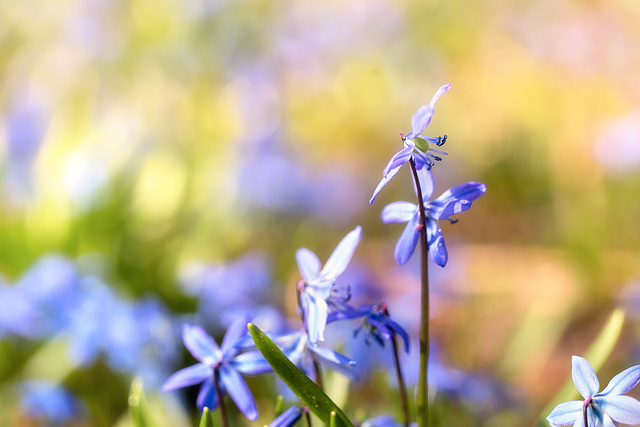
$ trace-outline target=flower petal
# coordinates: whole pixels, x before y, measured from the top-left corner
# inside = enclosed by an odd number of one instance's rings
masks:
[[[382,222],[386,224],[391,223],[397,223],[408,222],[415,215],[417,215],[418,210],[418,206],[409,202],[399,201],[397,202],[393,202],[387,205],[382,209],[381,216]]]
[[[196,359],[206,364],[212,364],[220,360],[221,356],[221,352],[217,344],[201,327],[187,324],[183,325],[183,341],[185,346]]]
[[[305,248],[301,248],[296,251],[296,259],[298,266],[299,270],[304,278],[305,282],[309,283],[312,279],[316,277],[320,270],[321,266],[320,260],[318,258],[313,252]]]
[[[436,101],[445,93],[449,90],[451,86],[449,83],[439,88],[432,98],[429,104],[421,106],[411,119],[412,131],[406,136],[408,139],[412,139],[420,135],[430,122],[433,115]]]
[[[430,106],[435,106],[435,104],[439,98],[451,88],[451,84],[445,84],[438,89],[432,98],[430,102]]]
[[[297,406],[292,406],[285,411],[276,418],[273,422],[269,424],[269,427],[291,427],[301,418],[302,414],[302,408]]]
[[[385,321],[388,327],[401,337],[404,343],[405,352],[408,354],[410,350],[410,341],[409,336],[405,329],[399,324],[393,320],[388,317]]]
[[[200,363],[180,370],[170,376],[163,385],[161,390],[165,392],[201,383],[211,378],[213,374],[213,366]]]
[[[572,378],[575,385],[579,392],[585,399],[595,395],[599,389],[599,381],[593,369],[587,360],[581,357],[573,355],[572,358]]]
[[[598,396],[617,395],[622,395],[627,393],[637,385],[640,381],[640,365],[636,365],[625,370],[614,376],[604,390],[596,395]]]
[[[434,182],[432,173],[430,169],[426,167],[417,168],[417,173],[423,200],[425,202],[429,200],[432,197],[434,189]],[[414,184],[414,192],[415,190],[415,182]]]
[[[404,265],[410,259],[417,245],[419,237],[419,233],[416,228],[418,224],[418,220],[419,216],[417,214],[408,221],[395,247],[394,256],[399,265]]]
[[[604,397],[596,397],[594,400],[602,411],[610,416],[614,421],[625,424],[635,425],[640,423],[640,402],[631,396],[606,396]]]
[[[448,260],[448,253],[443,235],[441,229],[436,221],[431,218],[427,217],[427,241],[429,249],[429,253],[432,260],[439,266],[444,267]]]
[[[220,369],[220,380],[224,385],[227,392],[240,410],[249,420],[253,421],[257,419],[258,413],[255,401],[251,393],[249,388],[239,372],[228,366],[222,366]]]
[[[206,407],[212,411],[216,409],[219,405],[217,394],[216,395],[213,379],[212,377],[205,381],[200,388],[197,398],[196,403],[198,408],[202,412],[203,408]],[[223,387],[221,387],[221,392],[224,393]]]
[[[249,374],[253,375],[267,373],[273,370],[262,354],[258,351],[248,351],[250,352],[243,353],[237,356],[231,361],[231,365],[238,371],[243,374]]]
[[[304,291],[301,295],[301,303],[305,316],[305,318],[309,339],[312,343],[316,343],[319,341],[324,341],[324,335],[323,335],[327,320],[328,312],[328,307],[326,301],[315,297]]]
[[[394,169],[390,170],[387,174],[385,174],[377,186],[372,196],[369,201],[369,205],[373,203],[377,195],[388,182],[397,174],[401,167],[402,166],[399,166]]]
[[[346,235],[334,250],[320,273],[320,278],[323,280],[335,280],[347,267],[352,257],[354,252],[360,241],[362,236],[362,228],[358,226]]]
[[[334,370],[335,370],[352,379],[357,379],[358,376],[355,370],[356,362],[346,356],[331,349],[313,345],[309,342],[308,346],[309,350],[316,354],[320,363],[329,367]]]
[[[583,401],[570,401],[558,404],[546,418],[552,427],[573,425],[582,417],[583,405]]]
[[[221,349],[224,358],[231,358],[240,351],[236,346],[236,345],[248,332],[247,324],[249,323],[249,318],[245,316],[242,316],[232,323],[228,328],[226,332],[221,345]]]
[[[383,175],[385,177],[391,173],[391,171],[400,167],[409,161],[414,148],[414,144],[405,144],[404,148],[394,154],[388,163],[383,171]]]
[[[483,183],[469,182],[454,187],[446,191],[436,199],[431,201],[426,205],[429,215],[435,219],[439,220],[448,218],[453,215],[464,211],[470,208],[472,201],[484,194],[486,190],[486,186]]]

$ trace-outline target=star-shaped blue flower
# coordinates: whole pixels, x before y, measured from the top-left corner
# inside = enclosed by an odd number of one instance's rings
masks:
[[[328,311],[327,299],[331,296],[331,291],[337,278],[347,267],[357,246],[361,239],[362,233],[361,226],[357,227],[347,234],[335,249],[322,269],[320,261],[316,255],[308,249],[302,248],[296,252],[296,260],[303,279],[297,286],[300,293],[300,301],[304,314],[304,318],[310,341],[314,344],[324,340],[324,330],[326,326]]]
[[[640,380],[640,365],[633,366],[616,375],[602,392],[598,392],[600,386],[599,381],[593,369],[587,360],[578,356],[572,356],[572,378],[576,387],[585,400],[564,402],[556,406],[546,419],[552,426],[597,427],[615,427],[620,423],[634,425],[640,423],[640,402],[632,397],[624,395],[636,386]],[[588,426],[584,426],[584,411],[586,407]]]
[[[429,169],[433,166],[434,162],[442,159],[438,156],[430,153],[430,151],[446,155],[447,153],[430,147],[430,143],[441,147],[446,141],[446,136],[437,138],[420,135],[429,124],[433,115],[436,101],[452,87],[449,83],[439,88],[432,98],[429,104],[422,105],[414,114],[411,119],[412,130],[406,135],[402,135],[404,147],[399,151],[393,155],[383,172],[383,177],[376,188],[369,202],[371,205],[377,195],[381,190],[398,172],[400,168],[413,157],[417,169],[421,169],[425,167]]]
[[[241,374],[258,374],[268,372],[271,368],[258,351],[240,353],[241,349],[239,345],[247,333],[247,319],[239,319],[230,326],[225,335],[221,347],[200,327],[185,324],[183,328],[183,340],[186,347],[200,363],[178,371],[168,378],[161,390],[165,392],[176,389],[202,383],[197,399],[197,406],[201,411],[205,406],[213,410],[219,406],[218,397],[215,390],[214,375],[218,375],[219,383],[222,393],[228,393],[241,412],[250,420],[256,420],[258,415],[255,400]]]
[[[430,255],[433,261],[440,266],[445,266],[448,259],[448,255],[443,236],[437,221],[442,220],[450,220],[450,216],[468,210],[473,201],[485,193],[486,187],[483,183],[470,182],[456,186],[446,191],[436,199],[430,201],[434,188],[432,174],[426,167],[417,171],[422,194],[426,217],[427,239]],[[382,210],[381,217],[383,223],[408,222],[396,245],[394,253],[395,258],[400,265],[405,264],[414,252],[419,238],[419,213],[418,206],[412,203],[400,201],[389,204]]]

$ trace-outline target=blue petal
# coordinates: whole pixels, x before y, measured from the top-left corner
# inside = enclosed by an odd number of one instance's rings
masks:
[[[572,356],[572,378],[575,385],[579,392],[585,399],[595,395],[599,389],[599,381],[592,367],[586,359],[578,356]]]
[[[250,352],[243,353],[237,356],[232,360],[231,365],[242,374],[251,374],[251,375],[267,373],[272,371],[272,368],[259,351],[248,351]]]
[[[309,350],[313,352],[317,356],[320,363],[329,367],[334,370],[341,373],[351,379],[357,379],[358,376],[355,370],[356,362],[341,354],[328,348],[319,347],[309,344],[308,346]]]
[[[213,366],[200,363],[183,369],[176,372],[168,378],[162,387],[162,391],[166,392],[200,383],[211,378],[213,374]]]
[[[573,425],[582,417],[583,405],[583,401],[570,401],[558,404],[546,418],[552,427]]]
[[[360,241],[362,236],[362,228],[358,226],[346,235],[334,250],[320,273],[320,278],[323,280],[335,280],[347,267],[352,257],[354,252]]]
[[[393,202],[385,206],[382,210],[381,214],[381,218],[382,222],[386,224],[391,223],[397,223],[406,222],[410,220],[414,215],[417,215],[418,206],[409,202],[400,201],[396,202]]]
[[[423,200],[425,202],[430,199],[433,194],[434,188],[434,182],[432,173],[430,169],[426,167],[417,168],[417,173]],[[415,189],[415,181],[414,183],[414,191]]]
[[[217,394],[216,395],[213,379],[212,377],[205,381],[200,388],[197,398],[196,403],[198,408],[202,412],[203,408],[206,407],[213,411],[217,408],[219,404]],[[221,385],[221,393],[225,393],[223,388]]]
[[[373,203],[377,195],[388,182],[397,174],[401,167],[402,166],[399,166],[394,169],[390,170],[387,174],[385,174],[377,186],[369,202],[369,205]]]
[[[402,265],[406,263],[412,255],[417,245],[419,237],[419,233],[416,228],[418,224],[418,220],[419,216],[417,214],[407,223],[396,245],[394,252],[394,256],[398,264]]]
[[[618,395],[622,395],[627,393],[637,385],[640,381],[640,365],[636,365],[625,370],[613,377],[605,389],[601,392],[597,394],[597,396]]]
[[[285,411],[280,415],[271,423],[270,422],[269,427],[290,427],[294,425],[301,417],[303,412],[301,407],[296,406],[292,406]]]
[[[430,122],[434,112],[434,106],[426,104],[420,107],[414,114],[411,119],[411,123],[412,129],[406,136],[407,139],[412,139],[420,135]]]
[[[221,352],[217,344],[201,327],[185,324],[183,327],[183,341],[185,346],[196,359],[206,364],[211,364],[211,365],[220,360],[221,356]]]
[[[316,255],[310,250],[305,248],[300,248],[296,253],[296,260],[300,271],[305,281],[305,282],[309,283],[313,278],[315,278],[320,271],[321,265],[320,261]]]
[[[426,206],[430,216],[437,220],[445,219],[455,214],[465,211],[471,206],[471,202],[484,194],[486,190],[486,186],[483,183],[470,182],[453,187],[446,191],[436,199],[430,202]]]
[[[432,98],[430,102],[430,105],[435,106],[435,104],[439,98],[451,88],[451,84],[445,84],[438,89]]]
[[[248,328],[249,318],[245,316],[240,316],[242,317],[232,323],[227,330],[223,339],[221,346],[222,353],[224,358],[229,358],[237,354],[239,350],[236,345],[248,332]]]
[[[387,325],[398,335],[401,337],[404,343],[405,352],[408,354],[410,350],[410,339],[408,334],[404,328],[392,319],[388,318],[386,320]]]
[[[348,305],[344,304],[343,308],[339,310],[333,311],[329,314],[327,319],[327,323],[331,323],[335,321],[344,320],[350,320],[365,316],[371,312],[372,305],[361,306],[357,308],[354,308]]]
[[[595,398],[594,400],[602,412],[608,414],[614,421],[625,424],[633,425],[640,424],[640,402],[634,398],[629,396],[608,396]]]
[[[412,153],[414,149],[414,145],[410,144],[405,146],[404,148],[394,154],[387,165],[383,171],[383,176],[386,176],[390,174],[392,170],[399,168],[410,160]]]
[[[443,235],[441,229],[436,221],[428,217],[427,218],[427,240],[430,256],[437,265],[444,267],[448,260],[448,254]]]
[[[315,297],[304,291],[301,295],[301,304],[304,312],[309,338],[312,343],[325,340],[323,335],[327,320],[328,312],[328,307],[325,300]]]
[[[221,381],[224,385],[227,392],[240,410],[248,419],[253,421],[257,419],[258,415],[256,404],[250,390],[240,373],[233,369],[227,366],[222,366],[220,370],[220,377]]]

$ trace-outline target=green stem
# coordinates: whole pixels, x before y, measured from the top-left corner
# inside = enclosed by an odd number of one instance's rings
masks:
[[[224,427],[229,427],[225,406],[223,400],[223,396],[219,384],[219,373],[218,368],[214,368],[214,372],[213,375],[215,391],[216,393],[220,410],[222,425]]]
[[[419,342],[420,347],[419,352],[419,373],[418,384],[417,405],[418,427],[427,427],[429,423],[428,385],[427,380],[428,376],[429,344],[429,282],[428,265],[429,259],[425,211],[422,193],[415,163],[411,158],[410,163],[417,193],[419,212],[419,222],[418,226],[420,246],[421,282],[421,312]]]
[[[409,427],[410,418],[408,402],[404,380],[402,374],[398,351],[397,344],[396,336],[394,335],[391,340],[392,341],[394,358],[399,391],[403,411],[404,423],[405,427]]]

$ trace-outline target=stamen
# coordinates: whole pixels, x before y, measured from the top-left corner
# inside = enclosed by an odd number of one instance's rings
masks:
[[[437,146],[441,146],[445,144],[447,139],[447,135],[446,134],[442,137],[438,137],[438,141],[436,143]]]

